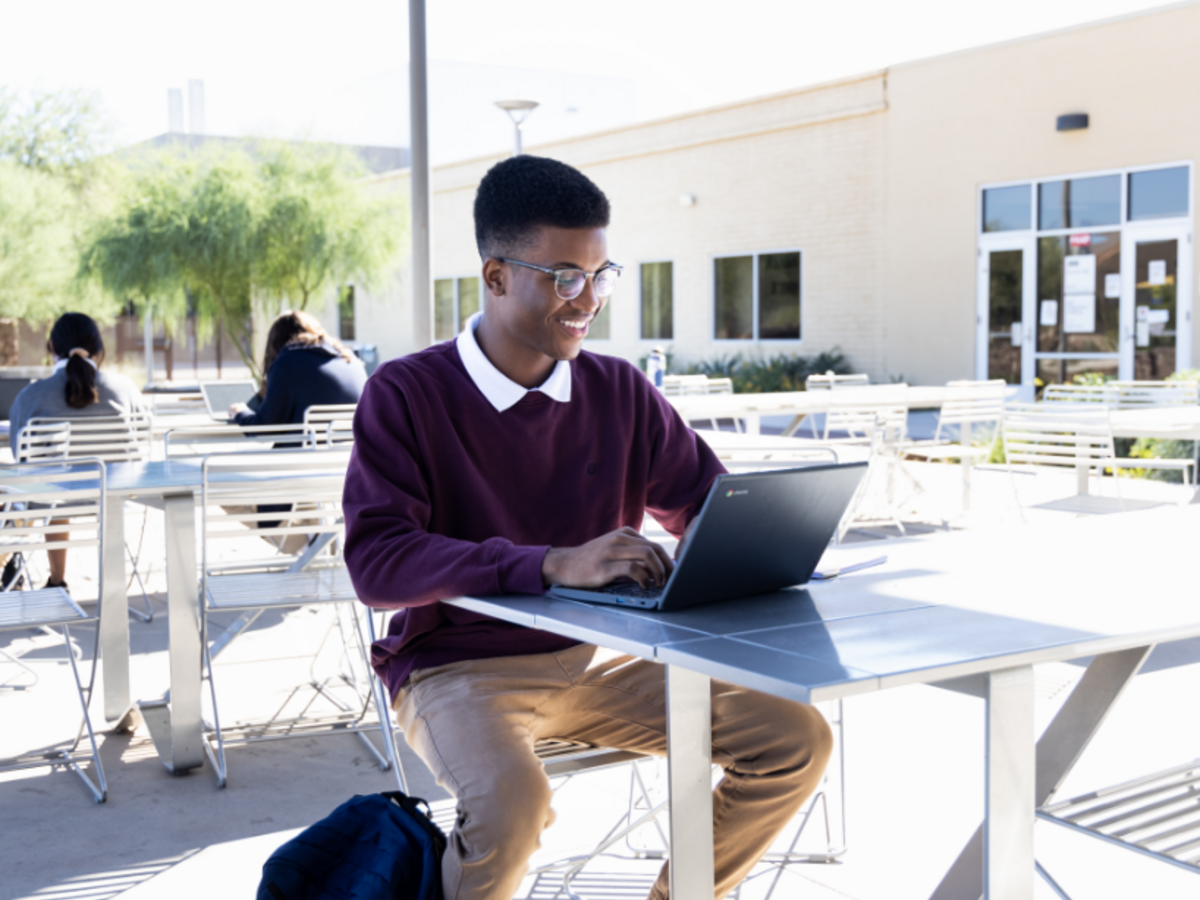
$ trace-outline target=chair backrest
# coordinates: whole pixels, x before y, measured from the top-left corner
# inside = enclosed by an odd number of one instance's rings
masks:
[[[153,418],[150,413],[133,413],[120,415],[85,417],[68,419],[35,417],[24,426],[18,436],[18,456],[21,460],[32,461],[40,459],[93,458],[107,462],[147,460],[150,456]]]
[[[830,370],[823,374],[814,374],[807,376],[805,383],[807,390],[828,390],[853,387],[870,386],[869,374],[837,374]]]
[[[947,382],[946,393],[939,414],[938,424],[935,434],[935,440],[942,440],[944,427],[954,425],[960,426],[981,423],[1000,423],[1003,418],[1007,383],[1002,379],[982,381],[963,380]]]
[[[353,441],[353,420],[357,404],[341,404],[339,405],[316,405],[308,407],[305,412],[304,424],[312,427],[317,443],[329,446],[345,444]]]
[[[1200,383],[1193,381],[1113,381],[1106,384],[1113,396],[1110,406],[1117,409],[1131,409],[1170,406],[1194,406],[1200,403]]]
[[[1108,384],[1099,385],[1054,384],[1046,386],[1042,394],[1042,401],[1046,403],[1094,403],[1108,405],[1113,405],[1112,397],[1113,393]]]
[[[216,562],[228,556],[223,547],[237,554],[236,544],[250,537],[261,537],[279,546],[291,535],[305,535],[318,539],[331,534],[340,548],[344,527],[340,500],[350,453],[342,449],[281,450],[208,455],[202,462],[202,577],[206,578]],[[262,568],[286,568],[293,558],[285,554],[272,554],[263,561]]]
[[[85,459],[64,466],[59,459],[0,466],[0,532],[0,554],[47,549],[96,548],[101,547],[105,493],[105,467],[99,460]],[[43,540],[47,534],[69,534],[69,539]],[[48,525],[50,518],[67,520],[68,525]],[[98,578],[101,554],[97,553],[96,560]]]
[[[726,378],[711,378],[702,374],[695,375],[672,375],[664,376],[661,388],[663,394],[667,396],[679,396],[733,393],[733,386],[732,379]]]
[[[1008,464],[1077,467],[1089,467],[1116,456],[1108,408],[1100,404],[1079,404],[1071,406],[1056,404],[1012,404],[1006,408],[1002,426],[1004,450]]]
[[[294,424],[257,426],[247,429],[234,425],[213,424],[199,427],[170,429],[163,436],[163,449],[165,458],[206,455],[217,452],[226,453],[271,449],[276,444],[290,445],[299,443],[299,449],[310,448],[324,443],[326,431],[324,427]]]

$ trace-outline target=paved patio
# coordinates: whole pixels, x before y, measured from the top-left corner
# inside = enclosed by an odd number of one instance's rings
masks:
[[[391,789],[395,780],[377,769],[358,740],[348,735],[294,740],[229,750],[230,785],[219,791],[208,767],[176,778],[159,765],[144,729],[131,735],[103,734],[102,754],[109,783],[109,801],[95,806],[73,774],[42,769],[0,776],[0,899],[86,900],[252,896],[262,862],[274,847],[352,795]],[[903,900],[927,897],[983,814],[983,702],[930,687],[910,687],[850,698],[845,704],[845,779],[848,850],[839,864],[794,866],[781,879],[775,897]],[[1189,711],[1200,686],[1200,645],[1193,642],[1158,649],[1063,789],[1065,797],[1191,759],[1200,745],[1200,720]],[[975,472],[971,514],[960,516],[961,478],[956,466],[911,465],[923,490],[910,495],[901,509],[913,540],[937,541],[944,527],[1045,529],[1049,549],[1055,529],[1072,519],[1073,474],[1015,476],[1025,504],[1024,525],[1005,472],[981,466]],[[1039,823],[1038,858],[1076,898],[1195,896],[1200,883],[1192,874]],[[0,690],[0,756],[51,744],[70,735],[75,721],[69,670],[54,639],[29,632],[0,635],[0,648],[21,652],[40,678],[31,691]],[[249,689],[239,699],[265,710],[275,698],[278,668],[308,669],[294,649],[323,632],[322,616],[302,610],[259,622],[223,659],[227,671],[236,669]],[[619,818],[629,792],[628,769],[579,776],[561,789],[556,804],[558,819],[536,861],[560,858],[593,843]],[[147,574],[157,618],[150,624],[131,621],[133,694],[142,700],[159,696],[167,689],[166,624],[162,563],[152,563]],[[660,863],[604,857],[575,883],[587,898],[643,897]],[[1089,504],[1140,528],[1142,514],[1134,508],[1189,500],[1181,486],[1122,480],[1126,512],[1112,498]],[[1057,664],[1036,668],[1039,728],[1046,724],[1080,676],[1081,666]],[[450,804],[419,761],[403,747],[411,791],[444,809]],[[68,574],[74,595],[86,601],[96,595],[81,553]],[[146,559],[161,558],[161,518],[152,512],[147,521]],[[556,880],[530,878],[520,895],[540,900],[557,896]],[[126,532],[136,541],[143,515],[131,506]],[[747,884],[742,897],[760,898],[770,878]],[[1069,597],[1068,603],[1130,602],[1131,598]],[[0,683],[16,680],[16,667],[0,662]],[[80,645],[90,647],[90,636],[79,630]],[[1053,894],[1039,881],[1037,898]],[[1063,560],[1064,565],[1088,565],[1090,560]]]

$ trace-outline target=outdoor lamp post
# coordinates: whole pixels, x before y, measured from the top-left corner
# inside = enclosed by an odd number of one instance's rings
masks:
[[[514,124],[514,156],[522,155],[522,124],[539,105],[538,101],[514,99],[508,100],[496,101],[495,105],[506,112]]]

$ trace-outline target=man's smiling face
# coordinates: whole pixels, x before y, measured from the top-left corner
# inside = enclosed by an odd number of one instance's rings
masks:
[[[545,379],[557,361],[574,359],[579,353],[589,328],[606,301],[595,296],[594,279],[589,278],[579,296],[570,301],[557,297],[554,277],[550,274],[503,262],[500,276],[503,294],[489,296],[485,316],[495,328],[486,329],[484,351],[498,368],[515,381],[531,388]],[[514,258],[546,268],[578,268],[590,273],[598,270],[608,262],[605,229],[569,229],[541,226]],[[493,285],[489,282],[489,292],[494,294]]]

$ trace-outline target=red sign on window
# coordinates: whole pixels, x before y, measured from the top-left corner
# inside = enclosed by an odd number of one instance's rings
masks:
[[[1091,245],[1091,235],[1086,233],[1081,234],[1071,234],[1069,240],[1069,245],[1072,247],[1086,247]]]

